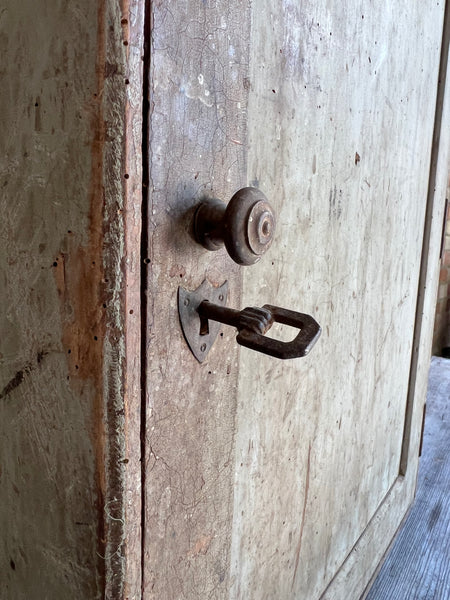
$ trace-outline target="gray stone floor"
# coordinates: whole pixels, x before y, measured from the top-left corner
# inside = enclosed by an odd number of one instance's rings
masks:
[[[420,461],[418,486],[414,505],[374,583],[365,600],[450,600],[450,359],[433,357],[430,372],[422,456]]]

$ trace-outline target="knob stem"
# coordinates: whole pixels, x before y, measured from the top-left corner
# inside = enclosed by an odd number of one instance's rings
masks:
[[[201,202],[197,207],[194,217],[194,233],[196,241],[208,250],[213,251],[219,250],[224,244],[224,218],[226,210],[226,205],[220,200],[213,199]]]

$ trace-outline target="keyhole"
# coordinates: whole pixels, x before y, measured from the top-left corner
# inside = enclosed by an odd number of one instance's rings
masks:
[[[201,336],[208,335],[209,333],[209,322],[207,318],[200,316],[200,330],[199,335]]]

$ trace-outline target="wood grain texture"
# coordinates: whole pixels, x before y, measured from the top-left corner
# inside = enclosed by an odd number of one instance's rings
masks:
[[[438,114],[433,135],[432,158],[430,165],[431,175],[428,188],[428,206],[424,232],[420,282],[419,286],[408,396],[409,400],[406,410],[400,474],[393,487],[352,552],[347,558],[341,570],[328,589],[323,600],[331,600],[352,592],[357,598],[362,594],[367,577],[367,566],[381,561],[407,509],[409,498],[413,497],[416,482],[423,410],[426,394],[432,343],[433,320],[438,287],[439,267],[440,234],[444,208],[450,146],[450,131],[448,127],[450,120],[450,103],[449,72],[447,63],[447,75],[441,74],[440,97],[436,97]],[[442,39],[448,50],[448,13]],[[391,519],[384,518],[387,513],[391,513]]]
[[[104,576],[104,565],[97,553],[103,554],[101,516],[104,479],[98,467],[103,437],[101,413],[102,359],[101,341],[104,334],[101,241],[102,221],[97,210],[98,186],[101,179],[98,146],[102,137],[97,73],[99,54],[98,26],[103,14],[96,4],[86,2],[82,16],[60,1],[53,4],[51,12],[41,3],[27,2],[19,4],[10,2],[2,15],[3,84],[0,96],[2,135],[2,268],[1,376],[4,395],[1,401],[1,527],[2,532],[1,563],[2,594],[4,598],[100,597]]]
[[[450,134],[448,125],[450,121],[450,71],[449,54],[450,32],[450,7],[447,5],[442,32],[441,55],[436,103],[436,113],[432,144],[432,153],[430,166],[426,216],[424,228],[422,257],[418,289],[417,310],[410,378],[400,470],[403,475],[408,470],[411,447],[415,461],[415,445],[411,437],[414,433],[413,416],[417,391],[423,399],[418,408],[424,401],[426,390],[426,372],[421,371],[421,360],[431,355],[429,332],[433,325],[434,314],[430,312],[436,305],[437,301],[439,276],[438,269],[441,243],[436,249],[438,237],[443,233],[440,225],[443,221],[446,202],[445,198],[448,184],[448,166],[450,162]]]
[[[144,13],[145,3],[141,0],[123,1],[116,9],[112,22],[122,25],[111,51],[113,55],[122,56],[121,49],[125,48],[123,70],[116,87],[126,92],[121,109],[124,116],[122,153],[117,177],[123,184],[123,255],[121,260],[122,284],[121,288],[123,324],[122,336],[124,349],[122,406],[118,410],[124,412],[122,427],[117,430],[111,429],[109,439],[117,439],[117,453],[115,459],[124,467],[117,495],[123,502],[123,525],[121,555],[121,573],[111,570],[111,578],[121,580],[121,597],[127,600],[137,600],[141,598],[142,583],[141,470],[142,465],[141,446],[141,253],[140,241],[142,224],[142,176],[143,69],[144,37]]]
[[[450,444],[450,361],[434,357],[431,364],[427,397],[427,409],[424,434],[423,451],[420,461],[419,475],[416,498],[413,507],[366,598],[370,600],[380,600],[387,598],[394,600],[407,600],[411,598],[419,600],[443,600],[450,596],[450,556],[448,544],[448,537],[450,529],[450,496],[449,492],[450,472],[450,462],[447,450]]]
[[[440,54],[443,7],[431,1],[424,5],[366,6],[358,0],[331,8],[328,3],[280,1],[269,5],[251,4],[251,34],[241,10],[227,3],[153,2],[150,78],[150,131],[151,145],[148,270],[144,580],[144,598],[317,599],[359,598],[413,498],[417,462],[413,455],[419,432],[424,372],[419,371],[411,415],[410,456],[406,478],[399,475],[412,352],[417,339],[425,357],[429,338],[424,325],[414,337]],[[324,335],[309,357],[294,363],[281,363],[234,346],[234,335],[225,329],[204,366],[197,365],[187,350],[177,321],[176,290],[179,282],[194,290],[206,276],[217,285],[230,278],[232,306],[239,305],[239,278],[223,252],[212,256],[192,244],[188,225],[195,201],[205,194],[227,198],[246,182],[260,187],[272,201],[278,214],[277,235],[269,256],[243,273],[244,305],[271,303],[313,314],[323,326]],[[433,313],[435,236],[434,221],[440,210],[438,183],[425,262],[429,263],[423,325]]]
[[[1,540],[1,598],[121,598],[127,573],[135,571],[129,597],[137,597],[140,586],[139,508],[125,506],[133,494],[139,496],[139,446],[124,443],[132,422],[133,436],[139,426],[139,394],[139,362],[126,359],[133,335],[139,345],[139,329],[124,310],[139,300],[139,255],[129,241],[134,218],[133,237],[140,234],[140,166],[131,166],[127,186],[135,186],[133,195],[125,187],[124,170],[134,142],[140,152],[140,134],[135,121],[132,133],[126,126],[127,118],[141,111],[140,81],[134,82],[135,92],[127,92],[127,64],[136,71],[139,35],[134,35],[135,49],[128,53],[123,38],[123,7],[116,1],[71,4],[54,2],[50,10],[44,2],[7,3],[1,18],[4,85],[1,92],[2,200],[1,240],[5,250],[0,259],[2,306],[0,351],[1,369]],[[137,554],[125,559],[128,545]]]
[[[144,598],[163,600],[226,597],[229,585],[228,577],[232,502],[234,422],[236,406],[237,354],[234,330],[225,327],[203,365],[198,364],[184,341],[177,314],[177,287],[196,289],[206,277],[215,286],[229,280],[229,305],[238,307],[240,300],[240,271],[224,251],[208,252],[193,242],[189,230],[193,206],[204,196],[217,197],[227,202],[236,190],[246,185],[246,122],[248,46],[248,3],[220,1],[213,3],[177,0],[151,3],[152,36],[150,54],[150,150],[151,154],[149,200],[147,382]]]
[[[414,494],[414,461],[407,481],[397,488],[412,347],[428,185],[440,51],[443,8],[431,2],[407,11],[401,3],[386,9],[353,2],[331,8],[324,1],[298,4],[289,1],[272,4],[268,11],[253,9],[250,70],[249,121],[249,174],[275,204],[279,219],[271,265],[262,262],[244,273],[244,304],[271,302],[313,314],[323,328],[323,336],[308,358],[287,366],[241,351],[236,448],[236,479],[230,598],[319,598],[333,579],[327,598],[359,598],[378,561],[376,552],[383,543],[381,532],[394,534]],[[349,576],[338,572],[358,541],[367,548]],[[423,397],[418,389],[414,417],[414,444]],[[380,520],[380,527],[364,539],[367,526]],[[434,293],[434,267],[427,281]],[[301,518],[306,495],[308,499],[305,521]],[[295,569],[299,540],[301,544],[299,567]],[[385,499],[387,511],[377,513]],[[310,474],[306,480],[310,447]],[[367,552],[370,538],[375,550]],[[414,45],[414,61],[409,60]]]
[[[105,162],[102,177],[105,201],[104,220],[108,225],[104,230],[103,258],[110,274],[105,281],[110,284],[111,302],[107,304],[108,333],[104,341],[105,354],[103,366],[105,381],[103,388],[107,429],[104,459],[107,488],[104,509],[107,525],[107,544],[105,549],[106,571],[105,597],[135,599],[141,598],[141,449],[140,445],[141,395],[141,365],[140,346],[141,342],[140,285],[141,259],[140,237],[141,231],[142,173],[143,52],[144,40],[144,4],[141,0],[107,1],[104,27],[106,40],[105,47],[105,80],[103,93],[106,133],[104,149]]]

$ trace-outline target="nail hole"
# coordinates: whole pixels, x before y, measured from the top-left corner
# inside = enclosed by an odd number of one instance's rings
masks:
[[[129,312],[129,314],[133,314],[134,312],[132,308]]]
[[[125,173],[124,176],[125,179],[129,179],[129,174],[127,173]]]

